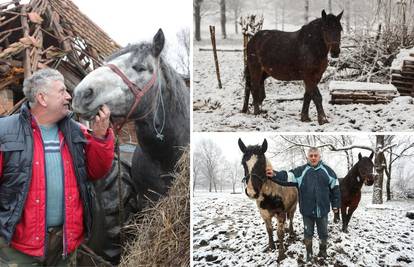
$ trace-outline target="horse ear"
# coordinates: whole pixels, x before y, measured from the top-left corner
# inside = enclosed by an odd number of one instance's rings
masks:
[[[161,53],[163,49],[165,42],[165,38],[162,30],[161,27],[153,38],[152,51],[152,53],[154,57],[158,57]]]
[[[322,11],[322,19],[325,20],[326,20],[326,17],[327,15],[324,9]]]
[[[360,152],[358,155],[358,159],[361,160],[362,158],[362,156]]]
[[[268,145],[267,141],[265,138],[264,140],[261,147],[261,151],[263,154],[267,151]]]
[[[246,147],[242,140],[241,139],[241,138],[238,139],[238,144],[240,149],[244,154],[246,150]]]
[[[371,152],[371,153],[369,157],[372,161],[374,154],[374,153],[375,152]]]
[[[342,12],[336,16],[339,22],[341,20],[344,10],[342,10]]]

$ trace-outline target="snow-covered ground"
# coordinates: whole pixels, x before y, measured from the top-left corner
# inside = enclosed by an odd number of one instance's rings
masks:
[[[268,241],[266,230],[255,203],[243,194],[217,193],[196,193],[193,203],[193,228],[194,232],[193,245],[193,260],[194,266],[276,266],[277,252],[264,252]],[[334,224],[332,214],[330,214],[328,230],[330,235],[328,242],[328,258],[324,264],[320,261],[314,266],[414,266],[414,221],[405,217],[406,212],[414,209],[414,200],[391,201],[381,205],[371,205],[372,193],[364,193],[360,204],[349,224],[349,234],[340,232],[340,224]],[[300,215],[297,210],[294,220],[294,228],[297,235],[296,239],[288,241],[287,258],[281,262],[279,266],[300,266],[304,264],[304,258],[305,248],[302,242],[303,236],[303,223]],[[318,253],[318,245],[317,238],[314,238],[314,253]],[[276,231],[273,238],[277,239]]]
[[[367,105],[363,104],[333,105],[328,103],[330,99],[328,83],[320,83],[319,87],[323,96],[323,106],[330,122],[321,126],[317,122],[317,115],[315,105],[311,102],[310,115],[312,122],[300,122],[300,114],[302,107],[302,100],[278,102],[281,98],[303,97],[304,91],[303,82],[284,82],[269,78],[265,82],[266,97],[261,108],[268,112],[253,116],[253,107],[250,106],[250,114],[240,113],[244,99],[244,82],[242,78],[243,62],[243,52],[218,52],[221,77],[223,88],[218,88],[213,57],[213,53],[209,51],[199,51],[200,47],[211,48],[206,40],[200,43],[195,43],[193,72],[194,86],[193,100],[194,110],[194,131],[273,131],[288,132],[293,131],[306,132],[335,131],[408,131],[414,129],[414,106],[412,97],[401,97],[388,104]],[[218,48],[242,49],[241,40],[227,40],[221,43],[218,39]],[[252,104],[252,96],[248,102]],[[335,70],[328,68],[327,72]]]

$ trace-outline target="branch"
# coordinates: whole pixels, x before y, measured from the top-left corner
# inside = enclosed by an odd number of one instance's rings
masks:
[[[313,147],[320,148],[327,147],[332,151],[341,151],[354,149],[358,148],[359,149],[370,150],[368,151],[374,152],[374,148],[373,150],[371,147],[359,145],[353,145],[342,147],[336,147],[335,145],[331,144],[325,144],[314,146],[306,144],[298,143],[294,141],[290,140],[283,136],[281,136],[281,138],[290,143],[296,146],[306,147],[310,148]],[[387,149],[390,147],[386,147]]]

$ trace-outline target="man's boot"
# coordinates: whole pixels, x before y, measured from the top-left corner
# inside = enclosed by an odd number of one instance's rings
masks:
[[[312,260],[313,254],[312,243],[312,239],[304,239],[304,243],[306,248],[306,262],[310,262]]]
[[[325,240],[321,240],[320,243],[318,257],[327,258],[327,241]]]

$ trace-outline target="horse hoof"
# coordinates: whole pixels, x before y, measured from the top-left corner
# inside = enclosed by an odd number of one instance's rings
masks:
[[[318,118],[318,121],[319,125],[322,125],[326,123],[330,123],[329,122],[326,117],[321,117],[323,118]]]
[[[268,246],[268,248],[267,246],[263,252],[272,252],[276,250],[277,249],[273,246]]]
[[[311,119],[308,117],[301,117],[301,121],[304,122],[311,122]]]

